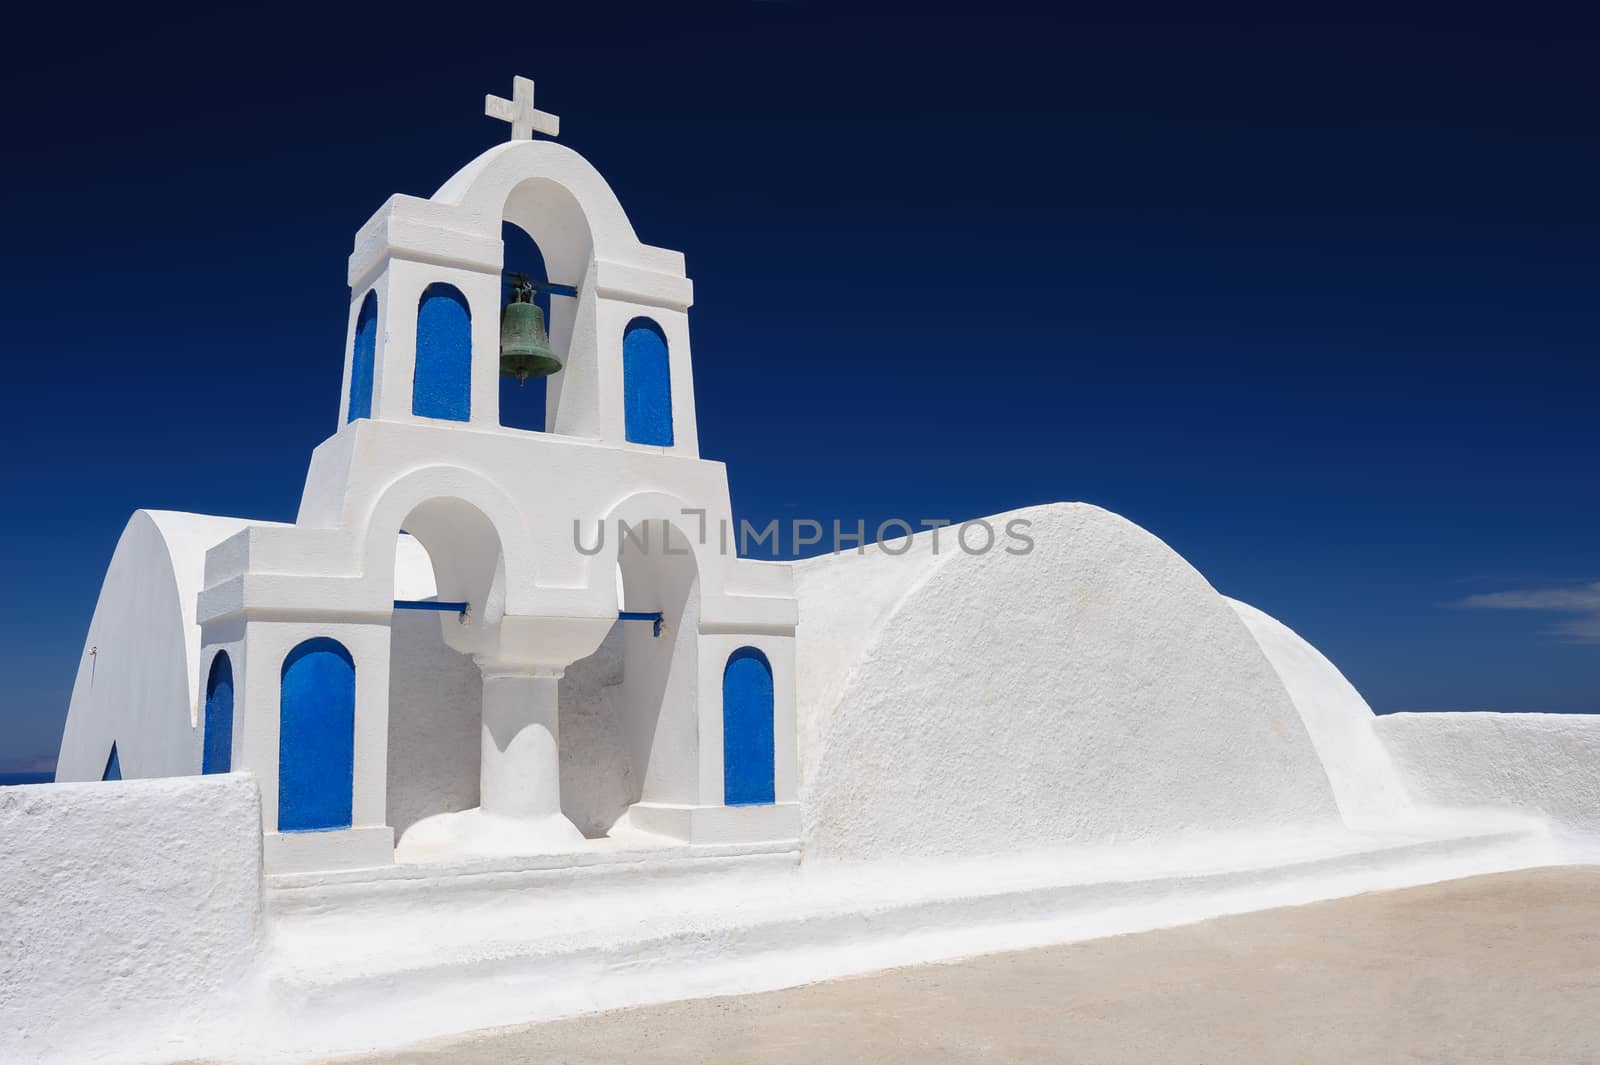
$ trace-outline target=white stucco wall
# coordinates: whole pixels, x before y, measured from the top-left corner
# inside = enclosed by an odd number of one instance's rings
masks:
[[[1445,806],[1495,807],[1542,815],[1558,825],[1584,832],[1600,832],[1600,715],[1572,715],[1532,713],[1433,712],[1385,715],[1377,718],[1377,734],[1389,750],[1416,801]]]
[[[1406,790],[1389,754],[1375,732],[1376,716],[1356,689],[1322,653],[1282,623],[1246,603],[1226,599],[1248,629],[1287,689],[1322,763],[1345,821],[1355,827],[1382,825],[1410,805]]]
[[[58,781],[100,781],[114,741],[124,779],[192,774],[200,772],[203,735],[200,720],[200,628],[196,623],[196,598],[202,583],[206,550],[249,524],[246,520],[175,512],[139,510],[132,515],[115,549],[86,636],[63,735],[56,775]]]
[[[159,1048],[181,1059],[186,1040],[207,1022],[221,996],[247,972],[261,938],[260,838],[256,788],[246,775],[59,784],[0,788],[0,1061],[15,1065],[37,1061],[72,1062],[155,1057]]]
[[[687,539],[672,525],[658,527],[685,553],[681,556],[669,553],[659,540],[651,553],[623,547],[620,563],[624,592],[623,606],[629,611],[662,612],[665,620],[659,637],[649,623],[623,624],[621,636],[623,667],[620,686],[612,693],[620,733],[640,791],[632,800],[690,804],[700,801],[702,735],[699,726],[699,672],[696,649],[700,634],[699,582]]]
[[[805,561],[795,567],[801,617],[798,641],[804,836],[809,855],[824,857],[975,855],[1066,844],[1131,842],[1213,831],[1339,823],[1335,799],[1310,738],[1284,685],[1235,611],[1195,570],[1150,533],[1096,506],[1058,503],[988,518],[998,531],[1014,518],[1031,521],[1032,553],[1008,554],[1003,533],[995,549],[981,555],[964,554],[947,528],[937,558],[925,533],[899,558],[881,550]]]
[[[399,837],[409,826],[426,816],[469,809],[478,805],[482,708],[482,676],[471,659],[447,646],[440,635],[441,616],[430,612],[396,611],[390,625],[391,642],[386,793],[387,822]]]
[[[603,836],[639,797],[641,782],[628,753],[623,730],[623,679],[625,630],[630,627],[648,629],[648,623],[617,623],[595,654],[570,666],[559,684],[560,783],[562,812],[589,838]]]

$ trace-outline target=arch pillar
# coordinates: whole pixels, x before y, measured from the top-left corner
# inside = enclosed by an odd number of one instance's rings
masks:
[[[631,806],[624,818],[631,827],[695,844],[729,844],[796,840],[800,832],[794,686],[795,655],[793,633],[722,625],[701,621],[696,655],[699,777],[694,802],[642,801]],[[727,805],[725,792],[723,679],[731,656],[742,647],[758,649],[770,665],[773,687],[773,801],[750,805]]]

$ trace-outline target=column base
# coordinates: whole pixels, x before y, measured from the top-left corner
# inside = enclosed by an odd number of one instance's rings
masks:
[[[268,874],[310,872],[386,866],[393,864],[395,850],[393,829],[387,826],[362,827],[321,831],[287,832],[268,832],[263,835],[263,871]]]
[[[583,848],[587,841],[580,831],[562,814],[553,814],[533,818],[503,817],[475,808],[463,811],[433,815],[416,822],[405,831],[395,849],[397,859],[404,861],[427,860],[453,856],[520,856],[570,852]]]
[[[632,805],[619,821],[619,826],[700,845],[784,842],[798,839],[800,832],[800,806],[795,802],[741,806],[717,806],[642,802]]]

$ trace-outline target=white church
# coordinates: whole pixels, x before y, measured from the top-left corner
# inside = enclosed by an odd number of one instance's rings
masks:
[[[1570,715],[1457,713],[1376,715],[1331,662],[1282,623],[1221,593],[1166,543],[1121,517],[1080,502],[991,516],[989,526],[1026,528],[1030,551],[984,550],[937,530],[793,564],[740,559],[722,531],[733,525],[726,468],[698,452],[689,320],[693,291],[682,254],[643,243],[605,178],[568,146],[521,77],[486,112],[511,124],[511,139],[476,157],[425,199],[396,194],[354,234],[339,423],[312,456],[295,522],[137,511],[115,548],[83,646],[54,784],[0,789],[0,925],[13,949],[0,970],[0,1062],[305,1061],[488,1027],[675,998],[763,990],[897,965],[1052,943],[1505,869],[1597,860],[1600,831],[1600,720]],[[546,378],[544,431],[502,425],[501,378]],[[509,276],[502,233],[511,224],[540,249],[546,277]]]
[[[692,843],[797,839],[793,647],[797,610],[790,567],[737,558],[714,532],[732,524],[726,469],[698,454],[688,315],[693,292],[682,254],[642,244],[605,179],[577,153],[532,132],[557,133],[557,119],[532,107],[532,82],[518,78],[513,101],[490,101],[512,124],[513,139],[462,169],[430,200],[395,195],[358,231],[348,268],[351,298],[339,429],[314,452],[293,526],[170,512],[138,515],[119,545],[90,635],[94,675],[75,690],[61,758],[61,779],[98,779],[113,763],[124,778],[248,770],[261,786],[267,869],[335,868],[391,861],[395,848],[526,854],[581,846],[585,833],[641,831]],[[552,359],[544,433],[501,427],[500,377],[518,367],[502,342],[502,223],[534,236],[552,279],[551,320],[535,337]],[[605,702],[604,716],[563,748],[558,722],[564,698]],[[151,572],[169,570],[178,613],[150,615]]]

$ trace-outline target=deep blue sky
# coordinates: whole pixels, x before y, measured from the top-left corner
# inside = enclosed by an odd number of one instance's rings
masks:
[[[796,3],[752,3],[579,18],[583,5],[498,5],[411,21],[324,4],[313,19],[224,8],[164,23],[145,11],[10,26],[0,68],[6,208],[4,265],[7,603],[0,622],[0,769],[53,753],[101,574],[128,514],[138,506],[292,519],[309,451],[335,427],[346,307],[345,262],[354,232],[391,192],[424,195],[505,133],[480,107],[525,72],[571,145],[606,173],[646,242],[685,251],[698,300],[691,315],[702,453],[728,461],[737,511],[746,518],[969,517],[1051,500],[1088,500],[1124,514],[1166,540],[1223,590],[1272,612],[1329,653],[1378,709],[1600,710],[1600,631],[1577,638],[1599,614],[1461,608],[1471,594],[1571,588],[1600,580],[1600,369],[1596,263],[1600,248],[1600,36],[1594,26],[1535,19],[1473,24],[1124,23],[995,15],[864,17]]]

